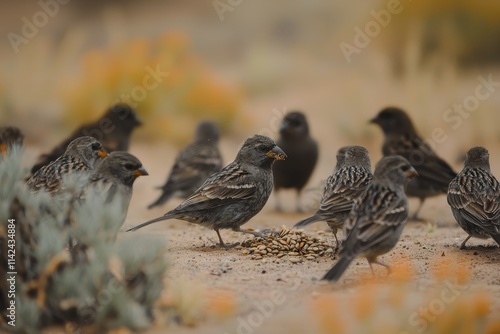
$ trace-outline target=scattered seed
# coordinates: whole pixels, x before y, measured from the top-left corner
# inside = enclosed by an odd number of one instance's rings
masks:
[[[273,257],[278,258],[288,255],[300,262],[302,258],[312,260],[322,256],[330,256],[336,252],[329,242],[322,237],[318,238],[306,235],[302,230],[288,230],[284,227],[277,233],[271,234],[265,238],[259,237],[245,240],[240,246],[242,255],[250,255],[251,259],[259,260],[264,257],[269,258]]]

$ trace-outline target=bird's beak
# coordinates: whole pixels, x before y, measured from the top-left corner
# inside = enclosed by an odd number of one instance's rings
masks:
[[[378,116],[375,117],[369,120],[369,123],[374,124],[378,124]]]
[[[1,143],[0,146],[0,153],[2,156],[6,156],[7,154],[7,145],[5,143]]]
[[[146,169],[142,166],[141,167],[134,171],[133,174],[136,176],[144,176],[149,175]]]
[[[266,155],[271,158],[277,160],[284,160],[288,157],[287,156],[283,150],[276,145],[273,149],[267,152]]]
[[[137,116],[135,120],[136,126],[140,126],[144,124],[143,123],[142,120],[138,117]]]
[[[417,171],[412,167],[406,172],[407,177],[411,178],[414,177],[418,176],[419,175]]]
[[[108,154],[106,150],[102,149],[101,148],[98,152],[98,156],[104,158],[108,156]]]

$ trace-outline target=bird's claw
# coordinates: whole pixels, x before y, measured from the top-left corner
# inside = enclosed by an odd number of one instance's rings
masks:
[[[219,244],[221,243],[216,244],[216,246],[221,247],[227,250],[235,247],[240,245],[240,242],[234,242],[236,243],[226,244],[227,243]]]

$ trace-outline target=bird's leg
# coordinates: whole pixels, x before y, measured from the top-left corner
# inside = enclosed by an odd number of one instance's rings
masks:
[[[462,243],[460,247],[460,250],[466,249],[466,243],[471,237],[469,234],[467,237]]]
[[[224,243],[222,239],[220,234],[219,229],[215,229],[215,231],[217,234],[219,239],[219,243],[218,245],[226,249],[234,247],[238,245],[239,245],[239,243],[229,244],[229,245]]]
[[[372,263],[369,259],[368,261],[370,268],[370,269],[372,273],[373,278],[375,278],[375,273],[372,266]]]
[[[220,233],[218,229],[215,229],[215,233],[216,232],[219,239],[219,245],[224,246],[222,247],[226,248],[226,246],[221,237]]]
[[[375,274],[372,265],[374,263],[382,266],[386,268],[387,270],[388,275],[391,274],[392,271],[390,267],[386,264],[381,262],[376,258],[372,259],[367,259],[370,266],[370,267],[373,277],[375,277]]]
[[[418,217],[418,213],[419,213],[424,203],[425,198],[419,198],[420,202],[418,207],[414,214],[410,217],[410,220],[414,221],[418,221],[420,222],[425,221],[425,219]]]
[[[336,249],[339,249],[339,241],[337,237],[337,230],[333,233],[335,238],[336,244]]]
[[[328,225],[332,231],[333,234],[336,242],[335,247],[335,251],[336,251],[340,248],[339,241],[337,236],[338,228],[331,222],[327,222]],[[335,252],[334,253],[335,255]]]

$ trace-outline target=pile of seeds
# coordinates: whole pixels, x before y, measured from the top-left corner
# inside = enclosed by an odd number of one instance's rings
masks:
[[[251,260],[261,260],[267,257],[274,257],[281,258],[285,256],[289,256],[289,260],[293,263],[301,262],[303,258],[310,260],[314,260],[320,257],[326,256],[333,257],[335,249],[326,240],[322,240],[305,234],[300,230],[290,230],[283,228],[278,232],[272,233],[264,238],[258,237],[246,240],[241,245],[243,255],[250,255]]]

